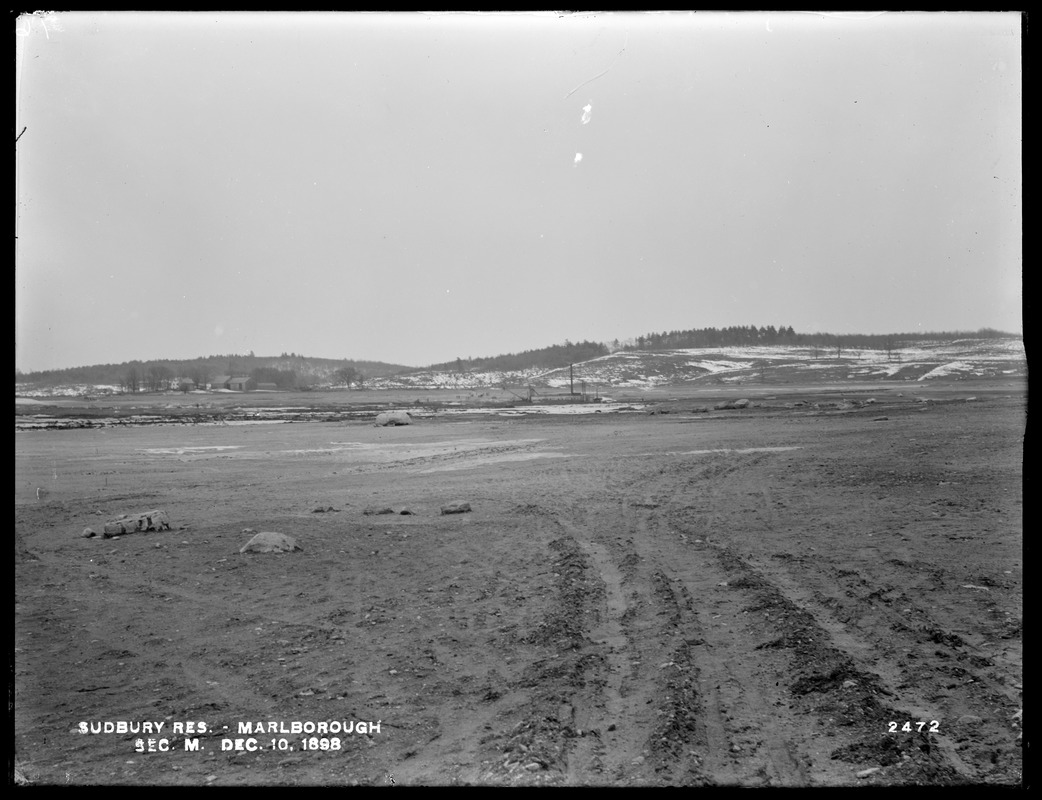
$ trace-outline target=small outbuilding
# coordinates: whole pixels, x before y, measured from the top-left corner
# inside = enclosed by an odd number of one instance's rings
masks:
[[[252,377],[235,377],[229,379],[226,386],[229,390],[236,391],[249,391],[257,388],[257,384]]]

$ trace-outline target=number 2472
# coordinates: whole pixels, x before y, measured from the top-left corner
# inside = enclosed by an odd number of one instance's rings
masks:
[[[928,723],[924,721],[913,722],[907,721],[903,723],[899,729],[898,727],[899,723],[891,721],[889,724],[889,733],[895,733],[899,730],[903,732],[913,732],[913,725],[916,732],[922,732],[924,728],[929,724],[928,732],[933,733],[939,732],[939,722],[935,720]]]

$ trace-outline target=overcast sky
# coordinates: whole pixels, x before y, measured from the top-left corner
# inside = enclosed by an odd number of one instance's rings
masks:
[[[17,175],[16,364],[22,371],[235,353],[377,360],[416,366],[588,339],[608,342],[654,331],[753,324],[838,333],[1021,328],[1022,247],[1021,32],[1019,13],[873,14],[771,13],[623,14],[83,13],[18,18]]]

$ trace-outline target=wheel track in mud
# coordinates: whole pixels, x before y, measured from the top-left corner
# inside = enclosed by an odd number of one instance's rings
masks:
[[[574,698],[576,730],[596,731],[596,735],[573,739],[567,754],[567,779],[569,784],[600,783],[806,785],[807,768],[798,758],[785,734],[794,721],[779,720],[775,709],[767,713],[767,678],[743,657],[726,623],[716,620],[737,615],[742,602],[719,591],[728,573],[715,565],[711,549],[684,581],[675,576],[679,564],[657,542],[669,534],[654,511],[664,498],[662,493],[635,498],[630,484],[627,499],[590,504],[591,512],[554,513],[555,521],[586,555],[587,569],[602,588],[600,600],[586,611],[593,619],[585,631],[589,646],[602,652],[585,676],[586,689]],[[716,463],[703,472],[718,479],[739,467]],[[706,652],[724,655],[706,659]],[[712,602],[694,600],[711,596]]]
[[[590,640],[611,642],[610,652],[594,682],[601,687],[596,705],[603,713],[586,715],[590,725],[629,710],[629,734],[625,743],[602,738],[597,748],[584,743],[569,750],[568,782],[648,782],[704,784],[793,786],[854,783],[854,767],[836,763],[834,754],[866,745],[853,740],[865,729],[821,731],[822,724],[807,723],[815,714],[791,687],[795,654],[769,640],[769,624],[748,624],[748,615],[768,596],[782,614],[796,617],[809,641],[826,669],[848,669],[869,687],[858,712],[915,718],[891,709],[881,697],[897,695],[880,676],[862,666],[867,646],[817,608],[808,609],[775,581],[769,580],[714,536],[723,522],[717,482],[739,469],[747,470],[767,456],[757,455],[729,463],[711,463],[680,487],[662,477],[680,470],[667,468],[622,484],[614,502],[590,503],[593,512],[558,516],[557,521],[581,546],[607,597],[588,632]],[[973,773],[946,741],[934,738],[926,769],[945,783]],[[632,675],[644,688],[644,705],[655,705],[662,724],[651,719],[625,697],[626,652],[667,659],[657,667],[644,660]],[[671,524],[693,486],[708,500],[707,513],[696,529],[704,538],[678,531]],[[694,687],[685,691],[665,677],[676,669],[694,677]],[[601,533],[621,529],[630,536]],[[765,502],[770,502],[769,490],[762,491]]]
[[[689,667],[696,676],[697,696],[694,711],[700,723],[700,735],[689,744],[694,746],[671,771],[677,778],[694,777],[700,782],[728,785],[806,785],[806,767],[794,757],[788,735],[799,723],[776,709],[781,703],[765,673],[758,669],[743,647],[742,637],[736,636],[736,624],[748,599],[726,588],[732,574],[720,568],[712,550],[707,547],[680,561],[667,543],[683,539],[665,523],[661,509],[668,508],[670,492],[659,484],[660,474],[653,493],[646,494],[643,501],[627,503],[639,555],[656,569],[661,580],[668,581],[673,592],[685,598],[677,627],[681,638],[698,641]],[[713,464],[702,470],[699,479],[719,480],[736,471],[740,464]],[[715,530],[715,512],[708,521],[707,531]],[[630,489],[640,489],[640,482]]]
[[[555,521],[576,541],[587,557],[588,569],[603,586],[603,601],[588,611],[595,617],[587,637],[603,654],[594,674],[587,676],[587,685],[591,688],[576,700],[575,726],[577,731],[588,731],[588,735],[579,739],[568,753],[568,777],[571,784],[593,783],[623,779],[636,761],[643,760],[647,706],[653,703],[654,695],[646,674],[648,666],[639,649],[634,646],[632,634],[624,620],[634,607],[627,599],[624,592],[625,579],[606,545],[591,538],[584,527],[558,516]]]

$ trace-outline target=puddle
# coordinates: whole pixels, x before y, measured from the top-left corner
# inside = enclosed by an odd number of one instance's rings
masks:
[[[142,452],[150,454],[189,455],[203,454],[207,451],[219,451],[239,449],[242,446],[206,446],[186,447],[158,448],[142,449]]]
[[[652,453],[643,453],[639,455],[651,456],[672,455],[695,455],[721,453],[728,453],[743,454],[765,452],[778,452],[795,450],[802,448],[799,446],[781,446],[777,447],[741,448],[727,448],[709,449],[685,451],[671,451]]]
[[[577,403],[573,404],[534,404],[501,409],[476,407],[472,408],[439,410],[432,416],[444,416],[468,414],[476,414],[498,416],[523,416],[536,414],[551,415],[568,415],[602,413],[643,412],[646,408],[646,404],[636,403]]]
[[[191,423],[201,426],[234,426],[250,425],[283,424],[291,422],[294,420],[282,419],[243,419],[240,420],[205,421],[196,423]]]
[[[542,453],[517,453],[495,454],[468,459],[466,463],[450,464],[419,470],[420,474],[471,469],[482,467],[501,462],[512,462],[532,460],[542,458],[562,458],[571,457],[573,454],[550,452]]]
[[[500,440],[478,440],[462,439],[427,443],[407,442],[386,443],[338,442],[331,442],[330,444],[345,449],[363,450],[374,451],[400,449],[440,451],[461,449],[468,450],[492,447],[513,447],[537,444],[545,440],[538,438],[530,439]]]

